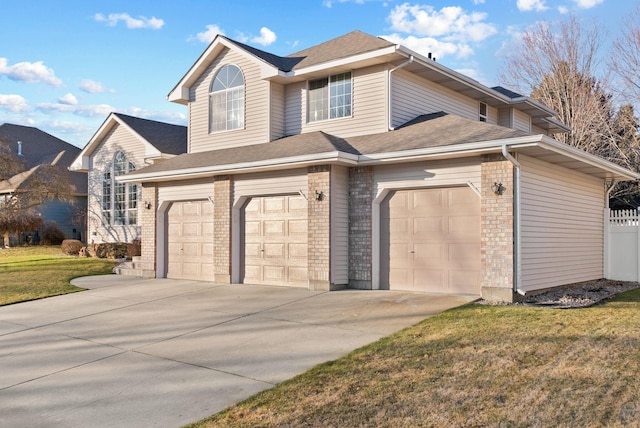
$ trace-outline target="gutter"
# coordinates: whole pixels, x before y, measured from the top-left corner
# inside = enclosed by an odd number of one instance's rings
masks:
[[[389,131],[393,131],[395,129],[392,125],[392,73],[399,69],[400,69],[410,64],[414,61],[414,56],[410,54],[408,60],[395,67],[389,71],[388,80],[388,127]]]
[[[520,173],[521,167],[520,163],[508,152],[508,147],[506,144],[502,146],[502,153],[504,157],[512,163],[515,168],[514,183],[514,205],[513,209],[515,222],[513,230],[514,236],[513,242],[514,260],[514,274],[513,291],[523,296],[526,294],[526,291],[521,289],[522,276],[521,263],[521,181],[521,177]]]

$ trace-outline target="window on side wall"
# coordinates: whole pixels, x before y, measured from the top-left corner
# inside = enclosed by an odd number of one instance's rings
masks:
[[[310,81],[308,85],[308,118],[309,122],[348,117],[352,115],[352,85],[351,72],[347,72],[320,79]]]
[[[117,152],[114,156],[114,160],[112,164],[108,164],[103,174],[101,203],[103,222],[107,225],[137,225],[137,216],[138,186],[133,184],[122,183],[117,181],[118,177],[133,171],[136,169],[134,164],[128,160],[123,152]]]
[[[234,65],[225,65],[217,72],[212,81],[209,95],[210,117],[210,131],[211,133],[244,128],[244,111],[245,107],[244,96],[244,78],[241,69]]]
[[[483,102],[480,102],[479,105],[479,121],[483,122],[487,122],[487,110],[488,112],[487,104]]]

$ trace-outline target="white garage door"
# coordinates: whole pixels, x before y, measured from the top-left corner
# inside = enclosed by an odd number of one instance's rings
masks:
[[[208,200],[204,201],[194,201],[174,202],[169,208],[167,215],[168,234],[167,239],[167,278],[214,281],[214,272],[213,205]]]
[[[408,190],[397,191],[389,195],[381,206],[381,287],[396,290],[405,290],[434,292],[479,294],[481,265],[480,250],[480,198],[468,187]]]
[[[301,195],[284,195],[282,196],[258,197],[252,198],[245,208],[244,249],[244,283],[296,286],[308,286],[307,247],[307,202]]]

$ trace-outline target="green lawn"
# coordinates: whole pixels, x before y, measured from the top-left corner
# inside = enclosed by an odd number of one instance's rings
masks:
[[[0,249],[0,306],[20,302],[79,291],[83,289],[71,285],[69,281],[77,277],[110,273],[115,265],[115,261],[93,258],[82,258],[63,255],[59,246],[32,246]]]
[[[245,401],[194,426],[201,427],[236,426],[321,427],[417,426],[440,427],[595,427],[638,426],[640,419],[640,288],[618,295],[614,300],[585,309],[564,310],[514,306],[490,306],[471,304],[446,312],[353,352],[338,360],[324,364]]]

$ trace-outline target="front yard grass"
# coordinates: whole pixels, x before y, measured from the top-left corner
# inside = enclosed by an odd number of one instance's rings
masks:
[[[62,253],[59,246],[32,246],[0,249],[0,306],[20,302],[79,291],[83,289],[71,285],[69,281],[77,277],[111,273],[115,265],[114,261],[103,259],[66,256]]]
[[[619,295],[612,300],[586,309],[564,310],[516,306],[491,306],[472,304],[448,311],[351,353],[336,361],[326,363],[194,425],[198,427],[229,426],[238,427],[279,426],[332,427],[353,426],[514,427],[637,426],[640,419],[640,288]]]

